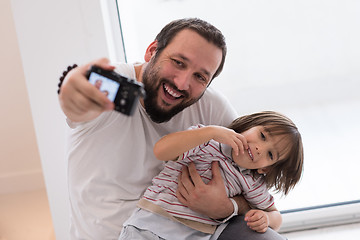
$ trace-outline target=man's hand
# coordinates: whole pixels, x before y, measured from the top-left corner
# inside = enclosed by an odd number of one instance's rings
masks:
[[[212,162],[212,179],[207,185],[203,182],[195,167],[193,163],[189,164],[188,168],[184,167],[182,172],[179,176],[178,183],[177,197],[181,203],[187,206],[192,210],[201,213],[210,217],[210,218],[217,219],[225,218],[231,215],[233,211],[233,206],[231,202],[227,196],[223,180],[221,175],[219,166],[218,162]]]
[[[107,110],[111,110],[114,108],[114,104],[111,101],[86,79],[86,73],[89,69],[91,65],[96,65],[104,69],[108,70],[112,70],[115,68],[109,64],[109,60],[104,58],[103,58],[82,66],[77,67],[69,72],[63,82],[59,96],[60,104],[63,111],[67,117],[71,120],[76,122],[87,121],[94,119],[98,116],[103,112]]]

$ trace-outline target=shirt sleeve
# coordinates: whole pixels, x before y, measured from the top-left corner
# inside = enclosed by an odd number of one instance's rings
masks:
[[[263,210],[267,209],[273,206],[274,204],[274,200],[273,196],[269,193],[268,189],[267,189],[265,181],[263,177],[259,177],[251,183],[251,187],[248,191],[244,191],[243,194],[244,197],[249,203],[252,207]]]

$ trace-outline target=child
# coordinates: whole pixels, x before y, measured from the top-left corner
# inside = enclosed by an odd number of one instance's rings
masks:
[[[263,232],[269,227],[279,228],[281,224],[281,217],[274,205],[273,198],[267,190],[272,188],[286,195],[297,183],[301,177],[303,162],[303,147],[300,133],[292,121],[279,113],[267,111],[241,117],[233,121],[229,128],[217,126],[205,126],[199,125],[185,131],[173,133],[165,136],[157,142],[154,148],[154,152],[157,158],[167,162],[163,171],[153,179],[153,185],[148,188],[139,202],[139,207],[126,222],[119,239],[150,239],[149,235],[154,236],[158,239],[210,239],[215,229],[221,222],[193,211],[180,203],[176,195],[177,179],[182,167],[194,162],[202,180],[206,183],[212,179],[211,162],[218,161],[219,163],[227,194],[231,197],[242,194],[252,207],[260,210],[251,210],[253,215],[256,212],[265,226],[255,231]],[[277,211],[279,217],[272,218],[268,213]],[[250,226],[260,224],[248,222]],[[179,156],[178,161],[169,161],[174,160]],[[236,210],[236,204],[232,201]]]

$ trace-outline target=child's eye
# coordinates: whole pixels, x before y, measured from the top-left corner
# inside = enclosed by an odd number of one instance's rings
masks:
[[[261,136],[261,137],[264,141],[266,138],[263,132],[260,132]]]
[[[274,159],[272,152],[269,152],[269,156],[271,160],[275,160]]]

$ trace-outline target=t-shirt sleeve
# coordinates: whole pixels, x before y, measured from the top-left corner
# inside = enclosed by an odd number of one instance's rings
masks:
[[[256,179],[251,185],[252,185],[251,189],[248,191],[243,192],[243,195],[245,199],[249,202],[249,204],[255,208],[259,209],[264,210],[274,205],[274,199],[272,195],[269,192],[266,186],[264,179],[264,178],[259,177],[261,178]]]
[[[209,87],[204,95],[199,102],[199,106],[202,110],[206,109],[204,115],[205,113],[204,125],[218,125],[227,127],[234,119],[238,117],[238,115],[234,108],[226,97],[220,92],[213,88]]]

